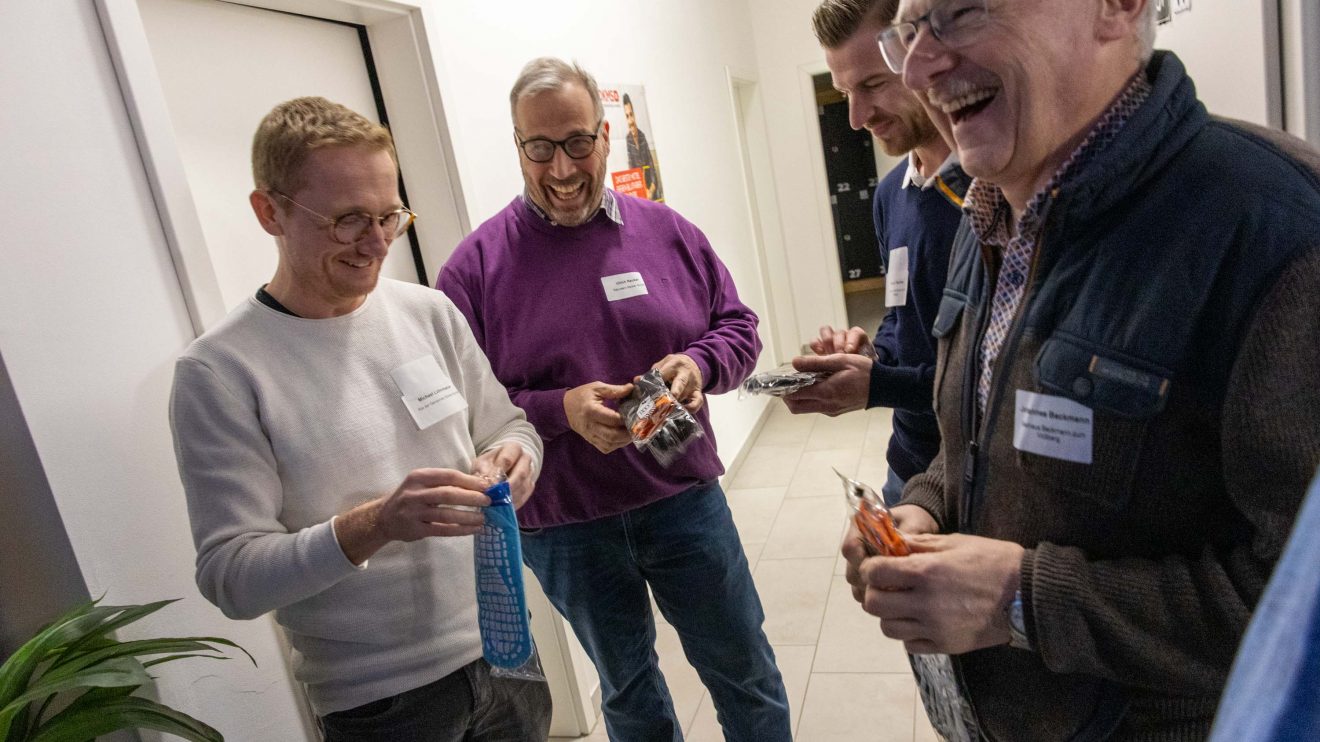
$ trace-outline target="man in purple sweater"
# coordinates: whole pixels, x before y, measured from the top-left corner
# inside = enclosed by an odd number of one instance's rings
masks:
[[[466,316],[495,373],[545,441],[544,466],[535,494],[521,511],[524,556],[552,603],[568,620],[600,673],[606,726],[613,741],[682,740],[682,733],[654,651],[655,627],[647,587],[712,697],[727,740],[790,740],[789,714],[783,682],[762,627],[764,614],[718,478],[723,473],[702,395],[732,390],[750,373],[760,349],[756,315],[739,301],[731,277],[700,230],[662,204],[615,194],[604,188],[609,131],[594,79],[578,66],[543,57],[526,65],[509,95],[525,191],[463,241],[441,271],[437,284]],[[632,379],[655,366],[707,433],[666,469],[633,445],[613,403],[630,393]]]

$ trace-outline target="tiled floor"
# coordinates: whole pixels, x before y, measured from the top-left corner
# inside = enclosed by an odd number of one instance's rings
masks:
[[[792,416],[777,400],[764,426],[736,477],[723,483],[748,556],[767,616],[765,625],[787,687],[796,741],[810,742],[930,742],[937,739],[922,710],[901,644],[882,636],[876,619],[864,613],[851,597],[837,549],[847,513],[832,467],[879,487],[886,475],[883,451],[890,433],[890,411],[878,409],[831,418],[816,415]],[[711,701],[693,670],[686,664],[674,629],[660,624],[657,652],[687,738],[693,742],[722,740]],[[585,740],[607,740],[602,723]]]

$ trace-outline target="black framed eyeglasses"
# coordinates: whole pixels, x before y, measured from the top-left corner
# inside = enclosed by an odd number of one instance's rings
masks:
[[[286,194],[272,189],[268,193],[281,197],[316,217],[329,226],[331,238],[336,242],[348,245],[353,244],[367,236],[373,224],[379,224],[387,240],[391,242],[404,234],[417,218],[417,214],[404,206],[379,216],[359,212],[351,212],[332,217],[324,215],[296,201]]]
[[[518,145],[526,157],[531,161],[537,163],[545,163],[553,159],[556,147],[562,148],[569,158],[577,160],[586,158],[594,152],[597,140],[600,135],[601,123],[597,122],[596,133],[590,134],[577,134],[562,140],[553,140],[545,138],[518,139]]]
[[[928,13],[912,21],[895,24],[881,32],[876,39],[889,70],[901,74],[910,48],[915,43],[921,24],[926,23],[933,37],[949,48],[959,48],[974,41],[978,30],[987,24],[989,19],[988,0],[948,0],[931,9]]]

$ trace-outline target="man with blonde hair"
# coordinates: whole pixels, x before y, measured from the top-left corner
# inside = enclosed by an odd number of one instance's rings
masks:
[[[950,653],[983,736],[999,740],[1204,740],[1238,643],[1281,550],[1320,455],[1320,158],[1302,142],[1276,131],[1210,116],[1176,55],[1154,51],[1150,0],[903,0],[895,23],[878,39],[890,67],[945,120],[964,167],[973,178],[935,330],[939,345],[935,395],[943,445],[928,471],[910,481],[896,509],[918,552],[905,558],[866,557],[855,540],[844,546],[855,594],[910,651]]]
[[[524,178],[524,192],[465,239],[442,269],[437,284],[464,312],[498,376],[545,441],[545,466],[536,497],[522,513],[524,558],[556,608],[566,617],[600,673],[604,721],[612,741],[636,742],[681,740],[682,730],[654,650],[656,625],[648,593],[680,638],[686,656],[710,693],[727,741],[786,742],[791,737],[784,685],[762,626],[764,613],[718,477],[723,473],[703,396],[732,390],[751,372],[760,348],[756,315],[740,301],[728,271],[700,230],[664,204],[614,193],[603,186],[610,134],[594,79],[579,67],[545,57],[526,65],[510,93],[514,137]],[[614,403],[630,393],[634,377],[657,368],[677,399],[692,412],[706,434],[667,467],[634,445]]]
[[[518,505],[530,495],[542,452],[540,440],[495,377],[454,304],[428,287],[378,278],[389,248],[415,218],[398,197],[398,169],[389,132],[341,105],[319,98],[300,98],[276,106],[261,123],[253,142],[254,189],[249,202],[262,228],[274,237],[280,257],[272,280],[189,346],[176,365],[170,416],[197,551],[196,578],[201,593],[231,618],[252,619],[272,611],[291,642],[294,676],[305,686],[328,742],[443,742],[545,739],[551,703],[546,684],[494,677],[483,657],[477,619],[472,539],[483,522],[484,491],[497,471],[507,472]]]

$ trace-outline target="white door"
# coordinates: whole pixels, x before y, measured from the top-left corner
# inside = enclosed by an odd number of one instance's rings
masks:
[[[273,276],[278,256],[273,239],[260,228],[246,200],[253,187],[250,160],[251,140],[260,119],[278,103],[295,97],[318,95],[343,104],[376,122],[380,118],[358,26],[212,0],[140,0],[139,7],[225,309],[230,310]],[[383,275],[414,282],[420,277],[407,237],[396,242],[383,266]]]

